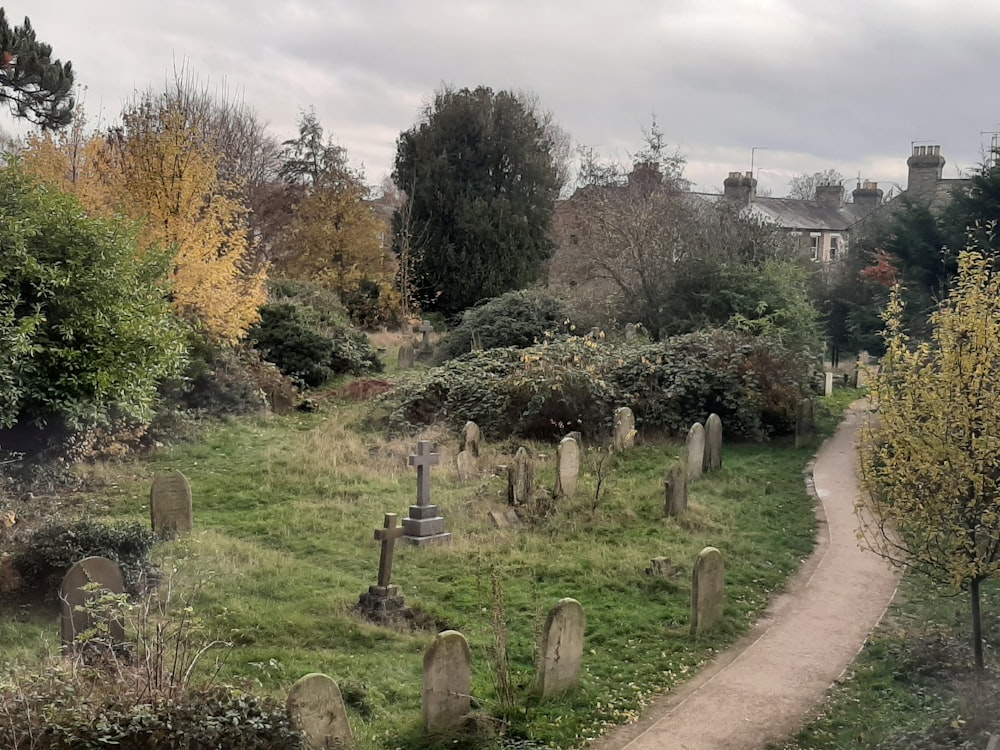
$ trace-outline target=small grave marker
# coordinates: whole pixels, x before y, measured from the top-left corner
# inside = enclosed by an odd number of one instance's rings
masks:
[[[463,450],[467,451],[475,458],[479,458],[482,437],[480,429],[476,423],[472,421],[467,421],[463,429]]]
[[[406,369],[414,367],[415,357],[414,347],[410,343],[406,343],[399,347],[397,358],[397,365],[399,369]]]
[[[517,451],[512,462],[508,467],[508,504],[513,507],[519,507],[529,503],[532,498],[534,490],[534,464],[526,449],[522,445]]]
[[[455,726],[471,709],[471,653],[467,640],[460,632],[449,630],[438,634],[425,654],[423,662],[422,713],[424,726],[427,731],[443,730]]]
[[[665,513],[669,516],[677,516],[686,512],[688,505],[688,474],[684,459],[677,462],[668,472],[665,484]]]
[[[404,539],[414,544],[437,543],[450,541],[451,534],[444,531],[445,519],[440,515],[438,506],[431,503],[431,468],[439,463],[440,454],[433,452],[434,445],[429,441],[418,441],[416,454],[411,454],[408,459],[408,465],[417,467],[417,504],[409,506],[409,516],[403,519]]]
[[[89,613],[80,609],[105,593],[119,595],[124,593],[124,582],[120,568],[114,561],[101,557],[94,556],[84,558],[72,566],[62,580],[59,592],[61,641],[64,650],[74,649],[77,636],[95,627],[106,628],[105,638],[109,647],[124,642],[125,634],[123,622],[113,618],[103,622],[96,622]],[[98,590],[90,591],[83,589],[91,583],[96,584]]]
[[[703,472],[705,456],[705,433],[703,425],[697,421],[690,429],[686,441],[686,462],[689,482],[699,478]]]
[[[173,471],[155,476],[150,493],[150,503],[151,525],[154,534],[162,537],[190,533],[193,527],[193,517],[192,494],[189,482],[181,471]]]
[[[476,460],[470,452],[466,450],[461,450],[456,457],[457,470],[458,476],[461,481],[466,482],[470,481],[477,476],[478,468]]]
[[[434,328],[430,321],[425,319],[422,322],[418,330],[422,333],[421,349],[427,349],[430,347],[430,334],[434,332]]]
[[[612,443],[614,451],[624,451],[630,449],[634,446],[634,439],[636,433],[634,415],[632,411],[629,407],[621,407],[614,412],[614,427]]]
[[[502,529],[520,526],[521,522],[516,512],[513,508],[509,507],[502,510],[490,510],[487,514],[490,520],[497,529]]]
[[[707,419],[705,429],[704,470],[710,472],[720,469],[722,465],[723,432],[721,418],[713,412]]]
[[[538,685],[542,698],[557,696],[576,686],[579,682],[584,644],[585,614],[579,602],[571,598],[563,598],[549,613],[542,631],[539,648]]]
[[[716,625],[722,620],[725,596],[724,589],[724,562],[720,551],[713,547],[705,547],[697,558],[692,576],[691,613],[691,630],[694,635],[700,635]]]
[[[304,733],[304,747],[308,750],[327,750],[331,748],[347,748],[351,746],[353,739],[341,692],[336,682],[326,674],[312,673],[301,678],[292,686],[286,701],[286,707],[292,727]]]
[[[556,459],[556,478],[555,493],[557,497],[563,495],[571,497],[576,493],[580,468],[580,453],[579,446],[573,438],[567,437],[561,440],[557,450]]]

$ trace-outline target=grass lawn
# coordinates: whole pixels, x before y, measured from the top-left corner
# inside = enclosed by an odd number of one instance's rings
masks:
[[[496,718],[509,736],[561,748],[580,746],[607,727],[631,720],[659,693],[678,683],[743,633],[814,545],[814,515],[801,472],[816,446],[794,449],[789,443],[725,445],[723,469],[692,484],[690,512],[679,518],[664,517],[664,475],[682,447],[677,443],[642,444],[626,454],[609,456],[597,446],[587,446],[578,495],[556,501],[554,513],[514,529],[493,529],[486,511],[505,507],[506,480],[502,471],[518,443],[486,445],[477,481],[460,483],[455,466],[458,436],[432,430],[421,437],[438,441],[442,464],[433,471],[432,498],[441,508],[454,543],[434,548],[398,544],[392,578],[427,628],[405,631],[374,626],[356,617],[351,609],[376,578],[380,545],[372,537],[387,511],[403,516],[415,498],[415,472],[405,463],[416,439],[392,441],[359,427],[363,406],[330,402],[320,413],[237,420],[205,429],[195,442],[165,448],[148,458],[85,467],[89,490],[76,507],[81,513],[106,518],[148,519],[148,490],[155,473],[178,468],[189,478],[194,493],[195,533],[156,549],[159,566],[190,599],[207,630],[234,644],[221,652],[221,681],[251,680],[262,691],[283,697],[294,680],[309,672],[326,672],[341,684],[360,748],[426,747],[420,724],[421,657],[438,629],[453,628],[465,634],[473,648],[473,705]],[[534,642],[549,608],[563,596],[580,600],[587,617],[584,671],[580,689],[562,699],[541,703],[532,694]],[[699,550],[711,544],[726,558],[726,624],[698,640],[689,635],[690,572]],[[51,650],[59,629],[52,614],[8,609],[0,613],[2,659],[22,663]],[[496,642],[509,639],[509,671],[518,695],[513,703],[497,699]],[[538,457],[536,483],[550,489],[554,482],[554,445],[528,444]],[[652,557],[671,557],[680,571],[674,578],[654,578],[643,573]],[[832,402],[835,415],[853,393]]]

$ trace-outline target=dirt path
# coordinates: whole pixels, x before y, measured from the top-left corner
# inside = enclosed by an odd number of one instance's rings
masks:
[[[865,402],[855,402],[834,436],[821,446],[813,468],[819,525],[815,550],[752,631],[692,680],[656,701],[639,723],[619,728],[593,745],[600,750],[759,750],[795,731],[851,662],[883,615],[894,594],[900,574],[875,555],[860,549],[855,536],[857,521],[853,506],[858,493],[854,439]]]

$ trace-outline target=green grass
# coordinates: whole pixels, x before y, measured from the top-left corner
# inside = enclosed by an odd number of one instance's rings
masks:
[[[481,480],[463,485],[453,468],[458,436],[432,432],[443,458],[433,474],[433,498],[441,507],[455,540],[450,546],[419,548],[399,544],[393,574],[408,603],[441,627],[455,628],[467,636],[473,649],[473,696],[483,712],[500,714],[486,657],[491,642],[489,579],[492,567],[501,571],[513,677],[519,688],[519,706],[506,717],[510,733],[556,747],[575,747],[611,726],[634,719],[655,696],[684,679],[742,633],[813,547],[814,517],[801,472],[813,449],[794,449],[787,443],[724,446],[724,469],[692,484],[690,512],[679,518],[664,517],[663,476],[682,446],[672,443],[645,445],[605,461],[603,495],[594,499],[599,451],[587,451],[577,497],[557,501],[555,514],[515,530],[493,530],[485,514],[505,505],[506,481],[490,470],[510,459],[497,445],[486,449]],[[167,448],[148,459],[91,467],[87,511],[109,517],[148,518],[148,488],[154,473],[179,468],[190,478],[195,500],[195,534],[158,549],[161,566],[192,586],[202,581],[195,608],[234,645],[221,670],[222,680],[253,679],[264,692],[280,696],[304,673],[319,671],[333,676],[349,696],[352,722],[360,747],[416,747],[424,744],[419,725],[422,658],[435,630],[408,632],[376,627],[358,619],[349,611],[376,577],[379,549],[372,535],[386,511],[404,515],[415,494],[415,476],[405,462],[414,440],[389,441],[350,426],[360,416],[357,406],[339,405],[317,414],[234,421],[207,429],[197,442]],[[587,618],[584,668],[581,689],[562,699],[540,704],[531,692],[534,637],[549,608],[563,596],[580,600]],[[690,571],[699,550],[710,545],[721,549],[726,563],[726,620],[719,630],[697,640],[689,635]],[[22,658],[45,648],[39,624],[0,613],[3,659]],[[535,444],[537,484],[551,488],[554,477],[554,446]],[[683,571],[674,579],[649,578],[643,571],[656,556],[669,556]],[[52,621],[49,642],[59,632]]]

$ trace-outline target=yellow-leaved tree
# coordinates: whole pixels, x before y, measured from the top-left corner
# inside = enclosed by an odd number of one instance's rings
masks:
[[[885,316],[886,353],[871,383],[871,398],[877,414],[866,429],[860,448],[863,483],[871,495],[859,504],[863,534],[872,548],[895,563],[924,572],[933,579],[970,594],[974,657],[977,668],[984,668],[979,584],[1000,571],[1000,277],[991,258],[973,249],[960,254],[958,274],[947,299],[931,317],[931,340],[914,342],[904,331],[899,288],[892,294]]]
[[[258,308],[266,301],[265,272],[248,268],[249,249],[246,228],[247,210],[237,197],[236,187],[219,179],[217,156],[190,115],[166,98],[147,97],[124,113],[122,125],[109,132],[101,163],[102,179],[112,192],[117,210],[144,220],[143,241],[147,247],[164,246],[172,252],[173,262],[170,278],[175,312],[214,341],[235,343],[259,317]]]

